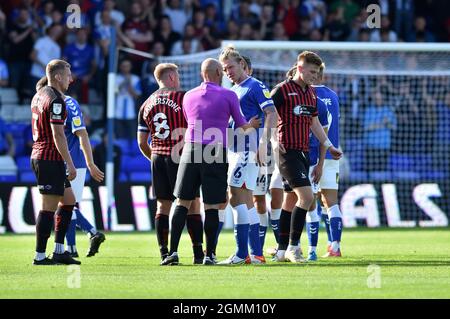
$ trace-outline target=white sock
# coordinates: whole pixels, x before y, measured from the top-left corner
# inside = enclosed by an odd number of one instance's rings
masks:
[[[309,246],[309,253],[314,252],[316,252],[316,247],[314,246]]]
[[[317,212],[317,206],[314,210],[310,211],[307,212],[306,221],[306,222],[310,223],[315,222],[319,222],[320,220],[320,219]]]
[[[91,228],[93,229],[89,230],[89,232],[91,235],[92,236],[96,235],[97,234],[97,230],[95,228]]]
[[[225,222],[226,212],[225,210],[219,210],[218,212],[219,218],[219,222],[225,223],[223,222]]]
[[[248,209],[246,204],[242,204],[232,208],[234,223],[235,225],[244,224],[248,224],[250,223]]]
[[[67,251],[71,253],[73,253],[77,252],[77,250],[75,245],[67,245]]]
[[[272,220],[278,220],[280,219],[281,211],[283,209],[279,208],[281,209],[271,209],[270,214],[271,221]]]
[[[38,261],[44,260],[46,258],[45,251],[44,253],[36,252],[35,256],[35,260]]]
[[[343,217],[339,207],[340,206],[336,204],[329,208],[327,212],[329,216],[329,219],[334,218],[341,218]]]
[[[331,250],[332,248],[333,252],[337,252],[340,248],[340,243],[336,241],[333,241],[331,245]]]
[[[292,250],[294,251],[299,249],[299,245],[290,245],[289,243],[287,250]]]
[[[258,214],[259,216],[259,220],[260,226],[267,227],[268,227],[268,216],[267,212],[266,212],[262,214]]]
[[[59,254],[63,254],[64,252],[64,244],[56,243],[55,242],[55,246],[54,253]]]

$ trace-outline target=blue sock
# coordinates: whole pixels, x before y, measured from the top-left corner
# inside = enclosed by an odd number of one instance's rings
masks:
[[[338,217],[332,217],[334,218],[330,218],[330,230],[331,236],[333,239],[333,241],[341,242],[342,226],[342,218]]]
[[[66,244],[69,246],[75,246],[76,244],[76,220],[72,219],[69,225],[68,229],[66,233]]]
[[[259,228],[259,235],[261,247],[261,251],[263,251],[265,240],[267,230],[267,226],[264,226],[260,225]]]
[[[259,231],[260,227],[259,223],[248,226],[250,227],[249,228],[249,233],[248,233],[250,249],[252,255],[261,256],[262,256],[261,244],[260,242]]]
[[[313,247],[317,247],[319,230],[319,222],[307,222],[306,225],[307,232],[308,238],[309,246]]]
[[[87,232],[92,232],[90,231],[94,228],[89,222],[83,215],[80,210],[76,207],[75,206],[74,210],[76,214],[77,219],[76,220],[76,225],[84,231]],[[94,235],[93,233],[92,235]]]
[[[234,226],[234,230],[235,238],[237,245],[237,250],[235,254],[240,258],[245,259],[248,255],[248,244],[249,228],[249,224],[238,224]]]
[[[330,228],[330,221],[328,215],[329,214],[322,214],[322,218],[324,222],[327,234],[328,241],[330,244],[333,240],[332,239]]]

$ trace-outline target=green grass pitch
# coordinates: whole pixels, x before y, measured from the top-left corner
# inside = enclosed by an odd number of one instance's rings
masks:
[[[450,298],[450,229],[359,229],[344,230],[342,246],[343,257],[339,259],[320,259],[316,262],[298,265],[289,263],[275,263],[268,261],[267,265],[213,266],[192,265],[192,252],[188,235],[184,232],[180,245],[181,265],[160,267],[155,233],[109,233],[98,254],[91,258],[83,257],[89,244],[85,234],[78,233],[77,240],[82,262],[81,268],[62,266],[31,266],[34,253],[34,235],[0,235],[0,298],[188,298],[342,298]],[[234,238],[232,232],[226,231],[220,237],[218,251],[219,259],[223,259],[234,252]],[[319,256],[325,253],[325,231],[321,229],[318,252]],[[274,246],[273,235],[269,231],[265,247]],[[302,248],[307,249],[306,234],[302,235]],[[52,236],[48,246],[49,251],[53,249]]]

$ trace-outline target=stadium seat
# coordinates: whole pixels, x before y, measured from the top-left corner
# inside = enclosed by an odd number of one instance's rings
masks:
[[[0,88],[1,97],[2,99],[2,103],[7,104],[14,104],[18,103],[18,96],[15,88]]]
[[[119,176],[119,182],[127,182],[128,180],[127,174],[126,174],[123,172],[121,172]]]
[[[114,144],[118,145],[122,151],[122,154],[125,155],[130,155],[131,153],[131,145],[130,140],[126,139],[116,139],[114,142]]]
[[[36,183],[36,178],[33,172],[31,171],[23,171],[25,172],[20,172],[20,182],[25,183]]]
[[[0,175],[0,182],[3,183],[12,183],[17,182],[17,176],[15,175]]]
[[[130,182],[151,182],[151,173],[147,172],[139,171],[141,172],[132,172],[129,174],[130,178]]]
[[[388,171],[371,171],[373,172],[369,172],[369,180],[372,181],[380,181],[378,182],[386,181],[390,181],[392,178],[392,173]]]
[[[140,152],[139,146],[137,140],[134,140],[134,138],[131,142],[130,150],[130,154],[138,156],[141,155],[141,150]]]
[[[364,161],[364,151],[361,149],[356,150],[356,149],[351,152],[346,153],[350,166],[350,170],[353,171],[361,171],[365,168],[363,167]]]
[[[129,159],[125,160],[125,156],[122,160],[123,165],[122,165],[124,172],[141,172],[143,171],[150,172],[150,164],[148,160],[145,157],[141,156],[137,156],[133,157],[126,157]]]
[[[28,156],[18,156],[20,157],[16,157],[16,163],[19,171],[28,171],[32,170],[30,162],[30,157]]]
[[[389,170],[393,172],[409,172],[414,171],[415,167],[414,166],[414,162],[415,162],[413,157],[407,154],[395,153],[394,153],[390,155],[389,162]]]
[[[354,182],[366,182],[368,178],[367,175],[368,175],[366,172],[362,171],[355,171],[351,170],[349,175],[348,180]]]
[[[398,181],[416,181],[420,180],[420,175],[418,172],[408,171],[395,171],[392,173],[393,179],[393,180]]]

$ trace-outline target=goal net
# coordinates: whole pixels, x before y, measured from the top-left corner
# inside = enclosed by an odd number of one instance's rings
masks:
[[[232,43],[241,53],[250,57],[254,71],[253,75],[271,88],[284,79],[286,71],[290,69],[301,51],[310,50],[319,54],[326,64],[324,84],[336,92],[340,100],[340,146],[346,155],[340,162],[340,202],[346,226],[365,225],[375,227],[384,225],[404,227],[413,226],[447,226],[450,209],[450,44],[329,43],[325,42],[298,42],[224,41],[222,47]],[[218,58],[219,49],[186,56],[160,58],[160,61],[176,63],[180,69],[181,81],[184,89],[190,89],[200,84],[200,63],[208,57]]]

